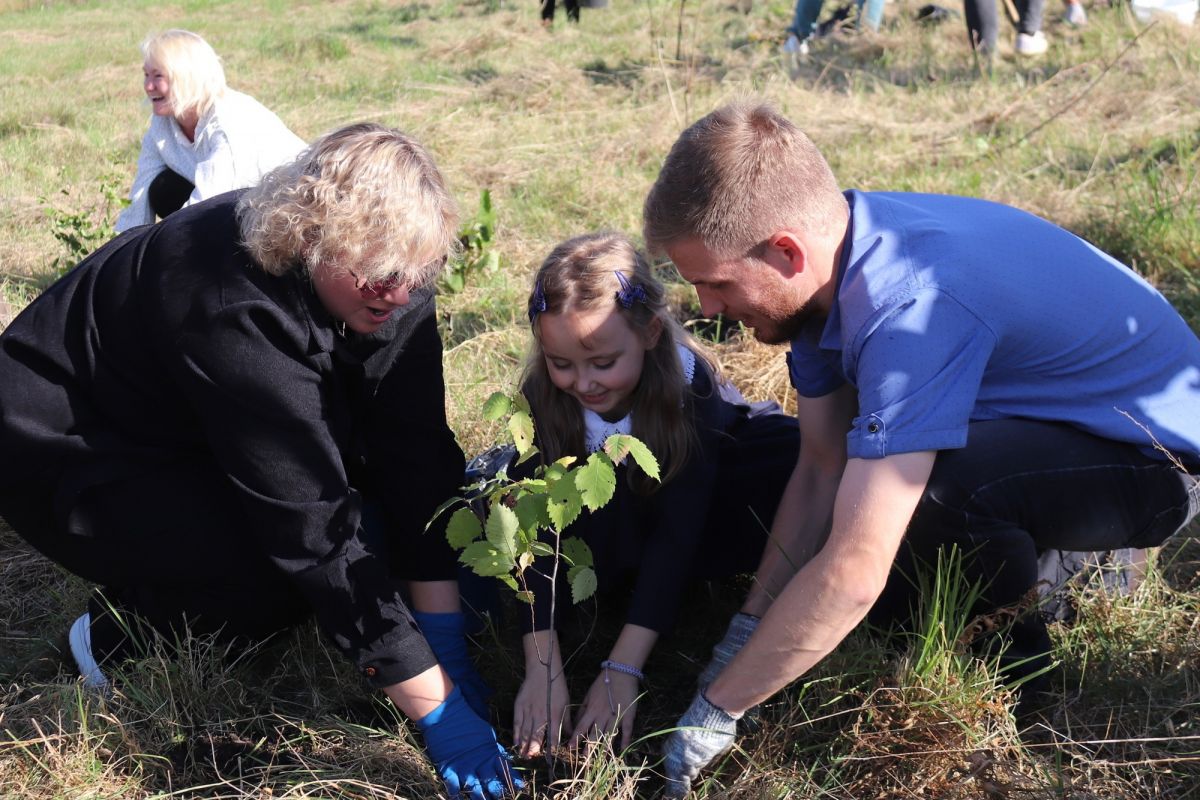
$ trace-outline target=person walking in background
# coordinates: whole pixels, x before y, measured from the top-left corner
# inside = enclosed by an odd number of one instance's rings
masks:
[[[817,23],[825,0],[797,0],[794,10],[793,20],[788,29],[788,36],[782,48],[785,54],[793,56],[801,56],[809,54],[809,41],[820,36],[819,27]],[[884,0],[856,0],[857,14],[856,26],[861,30],[867,29],[875,33],[879,30],[884,12]]]
[[[149,128],[144,136],[127,207],[120,213],[114,229],[119,232],[163,218],[180,208],[225,192],[255,185],[266,172],[293,159],[306,145],[274,114],[250,96],[230,89],[218,56],[202,36],[176,28],[151,37],[142,43],[144,90],[152,112]]]
[[[1038,582],[1038,554],[1049,549],[1091,551],[1158,546],[1185,527],[1200,507],[1200,340],[1166,298],[1132,270],[1066,230],[1021,210],[979,199],[926,194],[842,191],[822,154],[800,130],[770,106],[741,103],[719,109],[681,133],[645,202],[644,231],[648,248],[668,254],[682,276],[695,286],[703,312],[744,321],[762,342],[790,344],[789,371],[799,397],[800,454],[776,513],[767,555],[742,611],[762,619],[714,682],[699,691],[667,742],[665,765],[672,795],[685,793],[698,772],[733,743],[737,719],[819,663],[866,617],[904,624],[916,600],[915,567],[935,564],[943,550],[961,553],[963,585],[981,588],[976,613],[1014,608],[1015,621],[978,644],[997,659],[1001,677],[1020,682],[1027,701],[1048,681],[1052,643],[1039,610],[1023,605]]]
[[[964,0],[964,11],[970,43],[973,49],[981,55],[990,58],[995,55],[998,41],[998,0]],[[1016,22],[1017,33],[1014,45],[1015,52],[1022,56],[1033,56],[1045,53],[1049,43],[1041,30],[1045,0],[1014,0],[1018,18]]]
[[[137,631],[152,629],[170,642],[201,634],[234,647],[261,640],[313,616],[329,639],[367,681],[416,722],[450,795],[500,796],[521,784],[485,718],[487,689],[467,655],[454,554],[443,536],[424,531],[440,502],[458,493],[464,458],[446,421],[442,357],[432,286],[456,243],[457,209],[429,152],[402,132],[369,123],[334,130],[251,188],[197,203],[154,225],[130,230],[97,250],[32,302],[0,336],[0,516],[43,555],[100,587],[69,631],[69,649],[87,686],[107,686],[112,667],[138,650]]]
[[[548,30],[552,28],[556,9],[556,0],[541,0],[541,23],[543,27]],[[567,21],[570,23],[579,23],[580,19],[580,0],[563,0]]]

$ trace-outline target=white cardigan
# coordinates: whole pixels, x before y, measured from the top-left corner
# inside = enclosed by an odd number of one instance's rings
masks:
[[[135,177],[130,194],[130,205],[123,210],[116,223],[116,232],[155,221],[148,201],[148,189],[155,177],[169,168],[196,186],[185,206],[225,192],[254,185],[270,170],[293,159],[306,145],[276,115],[248,95],[228,89],[198,121],[194,141],[189,142],[174,117],[152,116],[148,130],[143,139]]]

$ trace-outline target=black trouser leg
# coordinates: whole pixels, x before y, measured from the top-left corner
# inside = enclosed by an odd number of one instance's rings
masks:
[[[1020,33],[1033,34],[1041,30],[1044,5],[1045,0],[1015,0],[1019,19],[1017,28]]]
[[[305,601],[257,547],[256,540],[223,477],[211,462],[166,465],[146,474],[86,489],[70,507],[54,513],[52,497],[29,494],[0,496],[0,515],[35,548],[73,573],[106,587],[105,600],[145,622],[171,640],[179,635],[184,625],[195,634],[219,634],[224,639],[261,639],[304,618],[310,612]]]
[[[938,550],[956,544],[963,555],[964,579],[984,586],[984,595],[976,613],[1020,603],[1037,584],[1037,553],[1047,549],[1090,551],[1161,545],[1186,519],[1189,499],[1175,467],[1147,456],[1134,446],[1100,438],[1067,425],[1023,420],[1004,420],[971,424],[966,448],[940,452],[926,490],[910,524],[885,591],[872,614],[880,622],[889,610],[912,607],[914,596],[911,579],[916,563],[936,564]],[[1037,612],[1023,615],[1012,628],[1007,663],[1046,653],[1051,646],[1045,626]],[[1017,668],[1014,674],[1024,674],[1046,663],[1044,659]]]
[[[148,188],[147,195],[149,204],[155,215],[161,219],[180,209],[188,200],[195,189],[192,183],[167,167],[155,177]]]
[[[989,52],[995,52],[998,35],[997,0],[964,0],[964,6],[965,16],[970,42],[973,49],[981,48]]]

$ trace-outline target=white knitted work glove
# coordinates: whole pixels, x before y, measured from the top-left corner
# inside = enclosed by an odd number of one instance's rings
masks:
[[[696,776],[714,759],[732,747],[736,734],[736,723],[741,714],[734,716],[711,704],[705,697],[703,691],[698,691],[690,707],[680,719],[664,748],[664,766],[667,780],[666,796],[670,798],[682,798],[687,795]]]
[[[697,682],[701,692],[707,688],[745,645],[760,622],[760,618],[739,612],[734,615],[723,638],[713,647],[711,659],[699,676]]]

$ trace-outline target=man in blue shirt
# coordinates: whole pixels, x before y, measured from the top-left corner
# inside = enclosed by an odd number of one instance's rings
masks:
[[[841,192],[824,158],[807,137],[770,107],[738,104],[720,109],[694,124],[677,140],[645,204],[647,246],[669,255],[683,277],[696,286],[703,313],[740,319],[764,342],[790,343],[789,368],[798,394],[802,449],[771,529],[776,546],[765,554],[754,587],[715,654],[717,678],[701,690],[668,743],[666,767],[674,792],[684,792],[701,767],[732,743],[737,717],[819,663],[874,607],[907,608],[907,572],[952,543],[965,554],[965,576],[986,585],[984,602],[992,607],[1018,606],[1037,582],[1037,554],[1046,549],[1091,550],[1158,545],[1192,519],[1200,499],[1194,474],[1200,472],[1200,342],[1160,293],[1123,265],[1060,227],[1010,207],[968,198],[894,193]],[[1048,662],[1049,638],[1037,613],[1025,613],[1012,627],[1006,658],[1035,668]]]

